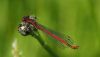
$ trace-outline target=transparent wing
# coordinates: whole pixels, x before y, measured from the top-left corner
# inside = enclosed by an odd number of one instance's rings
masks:
[[[41,26],[45,29],[51,32],[51,33],[56,35],[57,36],[58,36],[68,43],[67,47],[68,46],[72,48],[76,48],[75,49],[79,47],[73,43],[75,42],[71,39],[71,37],[67,35],[65,35],[63,34],[55,31],[44,26],[39,24]],[[59,46],[66,47],[66,45],[65,45],[56,39],[52,38],[49,38],[50,40]],[[50,37],[49,34],[48,36]]]

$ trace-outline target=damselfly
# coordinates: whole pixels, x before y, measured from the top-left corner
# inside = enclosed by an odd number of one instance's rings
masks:
[[[22,23],[19,25],[18,30],[22,35],[27,36],[25,35],[30,35],[32,31],[35,32],[35,31],[40,30],[45,33],[52,37],[52,38],[56,40],[62,44],[68,46],[73,49],[78,49],[76,48],[80,47],[72,43],[71,38],[69,36],[65,37],[61,37],[59,33],[57,34],[46,28],[42,25],[40,24],[36,21],[36,17],[28,16],[24,16],[22,20]],[[59,35],[58,36],[58,34],[59,34]]]

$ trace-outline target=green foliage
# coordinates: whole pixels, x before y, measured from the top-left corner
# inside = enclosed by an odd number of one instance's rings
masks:
[[[0,57],[15,57],[13,56],[22,57],[52,57],[50,53],[49,55],[49,52],[45,50],[36,38],[31,36],[23,36],[18,33],[17,28],[18,24],[20,23],[23,16],[28,15],[34,15],[38,17],[38,22],[48,27],[58,31],[72,36],[73,39],[79,44],[80,48],[76,50],[74,50],[70,48],[66,48],[64,49],[54,46],[52,42],[47,40],[49,39],[45,37],[44,33],[42,33],[40,32],[42,38],[51,49],[54,53],[60,57],[98,57],[100,56],[99,53],[100,53],[99,49],[100,45],[99,46],[100,40],[99,42],[100,34],[100,0],[0,0]]]

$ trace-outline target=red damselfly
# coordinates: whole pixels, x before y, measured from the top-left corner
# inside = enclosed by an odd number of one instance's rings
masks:
[[[71,42],[71,38],[69,36],[65,37],[63,37],[59,36],[62,34],[59,34],[59,35],[46,28],[42,25],[40,24],[36,21],[36,17],[28,16],[24,16],[22,20],[22,23],[19,25],[18,30],[21,34],[25,36],[28,35],[33,31],[34,32],[38,30],[40,30],[52,37],[52,38],[56,40],[62,44],[68,46],[73,49],[77,49],[79,46],[76,45]]]

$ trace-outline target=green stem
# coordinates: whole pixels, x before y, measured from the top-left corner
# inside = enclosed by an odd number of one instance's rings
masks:
[[[39,33],[36,34],[32,34],[32,36],[34,36],[39,42],[44,49],[50,54],[51,54],[52,57],[60,57],[54,53],[51,49],[45,42],[45,40],[44,42]]]

